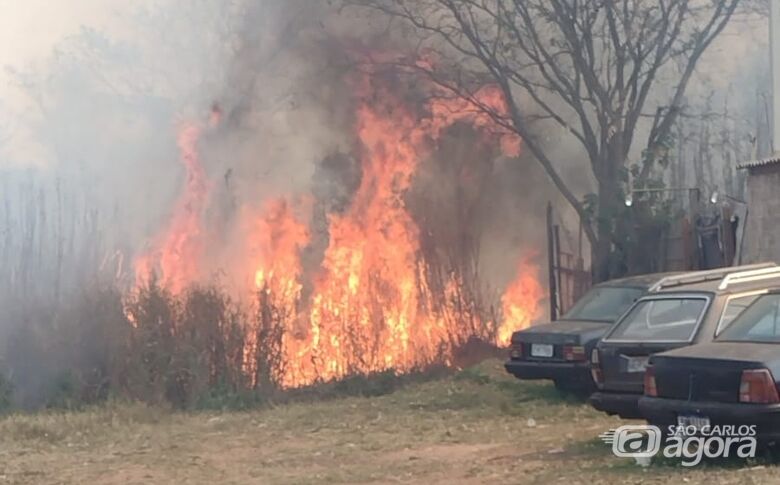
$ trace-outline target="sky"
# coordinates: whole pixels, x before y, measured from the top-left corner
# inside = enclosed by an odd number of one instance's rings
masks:
[[[100,30],[110,30],[121,27],[123,10],[127,10],[129,4],[136,6],[143,4],[162,3],[161,0],[151,0],[146,2],[118,0],[0,0],[0,66],[22,68],[32,63],[43,61],[59,41],[78,32],[82,26],[94,27]],[[729,37],[728,41],[714,47],[714,51],[723,50],[728,45],[740,52],[736,55],[724,55],[723,59],[729,64],[750,49],[755,40],[755,24],[748,29],[753,33],[749,36],[726,33],[725,37]],[[744,37],[753,37],[750,41]]]
[[[25,72],[38,70],[48,62],[56,46],[65,39],[78,33],[83,26],[92,26],[102,29],[110,29],[116,26],[124,1],[118,0],[0,0],[0,111],[0,134],[5,144],[7,157],[0,161],[0,167],[18,163],[18,155],[22,152],[32,165],[40,166],[48,156],[36,141],[19,114],[29,112],[30,99],[19,89],[17,80],[11,72]],[[10,157],[17,161],[10,162]]]
[[[116,23],[114,12],[121,12],[122,5],[128,3],[120,0],[0,0],[0,65],[22,67],[29,63],[42,60],[49,54],[58,41],[70,35],[77,33],[81,25],[107,26],[112,23]]]
[[[24,113],[30,102],[15,83],[19,82],[8,72],[46,72],[46,66],[51,62],[54,49],[65,40],[77,35],[84,26],[106,34],[107,38],[120,37],[124,34],[135,39],[141,27],[131,13],[145,7],[162,7],[173,4],[175,0],[0,0],[0,111],[5,110],[5,116],[0,112],[0,141],[4,132],[13,134],[13,145],[22,148],[13,152],[40,151],[32,140],[23,140],[35,137],[27,130],[18,128],[20,117],[15,113]],[[759,50],[766,49],[766,27],[753,21],[749,25],[734,23],[711,48],[700,65],[698,79],[693,82],[692,91],[705,80],[717,89],[732,89],[736,77],[740,84],[739,73],[747,71],[744,60]],[[178,76],[193,77],[195,70],[203,70],[203,65],[215,67],[213,62],[203,64],[201,58],[194,56],[189,64],[173,51],[189,46],[175,37],[165,39],[155,47],[146,45],[141,58],[135,60],[148,63],[145,73],[154,76],[158,74],[176,86],[187,83]],[[39,165],[36,161],[49,156],[39,153],[35,155],[20,157]],[[161,55],[158,62],[148,54],[158,49],[172,51]],[[167,19],[162,22],[179,21],[184,23],[194,21],[181,14],[180,19]],[[169,59],[180,61],[176,66],[170,65]],[[195,50],[206,51],[199,45]],[[220,2],[209,2],[216,6]]]
[[[16,168],[22,165],[39,167],[50,166],[57,157],[51,153],[50,141],[40,139],[51,133],[41,131],[48,118],[60,118],[67,113],[60,108],[71,98],[70,105],[81,104],[81,115],[89,116],[89,107],[99,102],[94,95],[103,83],[105,90],[125,94],[133,90],[140,92],[161,86],[165,81],[183,91],[186,81],[205,71],[200,53],[208,50],[198,40],[204,36],[189,25],[204,24],[201,19],[193,19],[185,12],[172,18],[165,17],[166,8],[178,2],[185,4],[187,0],[0,0],[0,143],[0,169],[7,167]],[[193,2],[198,5],[217,5],[220,0]],[[36,88],[23,87],[24,83],[35,84]],[[31,95],[41,95],[41,100],[31,99]],[[82,50],[85,41],[91,46]],[[35,102],[47,105],[45,110]]]
[[[256,66],[242,62],[231,63],[231,49],[235,38],[221,31],[237,19],[221,13],[232,0],[0,0],[0,191],[9,177],[47,174],[53,178],[70,177],[81,195],[100,202],[106,218],[115,216],[114,208],[123,211],[122,233],[115,237],[135,241],[153,233],[167,214],[183,178],[176,146],[176,127],[184,120],[202,120],[214,102],[221,103],[236,92],[229,69],[238,65],[251,72]],[[279,111],[267,116],[267,108],[252,105],[258,115],[250,119],[251,133],[239,130],[223,144],[215,144],[209,155],[209,168],[220,178],[228,166],[249,192],[292,193],[310,183],[312,165],[341,141],[338,124],[327,118],[331,112],[317,110],[316,101],[301,96],[302,108],[291,102],[268,104]],[[707,52],[689,91],[717,90],[721,99],[746,98],[749,105],[755,96],[750,81],[765,54],[768,62],[766,23],[734,23]],[[270,76],[261,83],[263,100],[289,99],[272,93],[289,93],[284,76]],[[571,143],[560,143],[556,158],[567,162],[582,156]],[[35,75],[36,89],[26,91],[19,88],[19,72]],[[39,107],[30,97],[30,91],[45,98]],[[82,45],[68,40],[86,41],[92,50],[78,50]],[[570,178],[583,179],[581,168],[574,169]],[[310,61],[289,57],[296,67]],[[252,33],[263,24],[252,22]],[[302,74],[293,69],[292,79]],[[582,187],[583,194],[593,187]]]

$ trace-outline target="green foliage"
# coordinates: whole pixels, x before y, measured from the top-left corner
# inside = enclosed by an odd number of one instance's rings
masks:
[[[472,367],[463,370],[455,375],[455,380],[460,381],[466,381],[471,382],[482,385],[488,385],[491,381],[490,376],[478,367]]]
[[[537,401],[546,401],[552,403],[558,403],[565,402],[575,404],[583,402],[580,397],[571,393],[563,393],[548,383],[538,385],[526,381],[521,382],[508,374],[497,372],[488,362],[459,371],[454,377],[454,381],[478,385],[487,388],[491,388],[509,398],[513,404],[518,404]],[[506,411],[508,407],[504,406]]]
[[[599,203],[599,198],[598,194],[594,193],[589,193],[584,196],[582,205],[584,211],[587,216],[587,222],[594,221],[598,213]]]
[[[174,396],[177,375],[173,367],[175,346],[174,327],[181,311],[179,303],[172,295],[160,287],[154,280],[149,285],[141,289],[135,297],[127,303],[127,311],[134,326],[128,344],[124,388],[132,396],[146,402],[163,402]]]
[[[358,375],[348,377],[336,383],[334,389],[337,394],[349,396],[362,396],[366,397],[386,395],[395,391],[400,384],[399,379],[392,369],[367,375]]]
[[[13,392],[14,390],[13,385],[10,380],[7,379],[3,373],[0,373],[0,415],[5,414],[9,412],[13,409]]]
[[[619,169],[615,187],[609,192],[602,186],[602,194],[588,194],[583,201],[583,207],[590,220],[596,222],[599,238],[605,238],[610,251],[607,259],[598,262],[606,268],[604,272],[611,278],[632,274],[650,273],[662,270],[659,249],[663,242],[665,233],[673,222],[681,216],[677,211],[675,201],[687,196],[686,192],[669,191],[664,179],[664,173],[669,165],[672,151],[676,140],[672,134],[661,140],[653,149],[645,150],[638,162]],[[629,208],[625,203],[629,191],[633,204]],[[603,203],[602,197],[609,197],[610,203]]]
[[[72,410],[80,408],[83,404],[81,393],[81,386],[73,372],[65,371],[58,375],[52,383],[52,387],[47,402],[46,407],[51,409]]]
[[[153,281],[126,304],[134,325],[130,334],[124,375],[124,389],[130,396],[149,402],[167,402],[182,410],[197,407],[218,407],[247,399],[244,395],[248,389],[243,370],[244,335],[242,329],[243,315],[224,293],[217,288],[192,288],[181,298],[176,298]]]
[[[223,384],[209,387],[205,392],[195,398],[192,404],[191,408],[197,410],[223,410],[242,411],[257,408],[266,405],[270,402],[269,398],[258,391],[254,390],[236,390]]]
[[[643,166],[649,166],[651,172],[659,168],[663,170],[667,169],[670,165],[674,158],[673,151],[678,141],[675,133],[671,131],[660,136],[653,146],[646,148],[642,151],[640,164]]]

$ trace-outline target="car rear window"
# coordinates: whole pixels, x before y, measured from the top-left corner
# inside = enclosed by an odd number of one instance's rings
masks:
[[[666,342],[686,342],[690,340],[707,305],[708,300],[703,297],[687,297],[683,298],[641,299],[616,326],[609,336],[608,340],[647,342],[661,341]]]
[[[629,287],[594,287],[587,293],[561,318],[567,320],[585,320],[613,322],[623,314],[637,299],[643,295],[645,291],[639,288]]]
[[[759,297],[732,322],[721,334],[716,340],[723,341],[748,341],[771,342],[780,342],[780,294],[768,294]]]

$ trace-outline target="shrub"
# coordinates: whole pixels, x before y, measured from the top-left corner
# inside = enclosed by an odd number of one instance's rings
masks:
[[[229,298],[226,291],[214,286],[189,288],[182,295],[174,295],[153,280],[125,298],[114,288],[88,287],[54,307],[31,308],[18,314],[24,318],[5,339],[5,358],[14,364],[6,374],[16,380],[0,379],[0,413],[12,407],[73,409],[114,397],[154,404],[171,405],[180,409],[244,409],[266,403],[298,399],[318,399],[343,396],[377,396],[390,393],[409,382],[428,379],[429,375],[442,375],[444,356],[457,357],[457,363],[494,351],[493,346],[472,340],[454,348],[448,343],[425,364],[404,375],[397,375],[393,369],[357,375],[358,366],[348,366],[354,374],[338,381],[319,382],[301,389],[283,390],[281,384],[285,369],[285,341],[294,317],[294,307],[264,291],[259,292],[251,314]],[[358,342],[345,342],[355,359],[375,360]],[[464,376],[467,380],[481,380],[480,376]]]
[[[65,371],[58,375],[54,380],[47,400],[46,407],[52,409],[72,410],[81,407],[84,402],[82,395],[82,387],[74,373],[70,371]]]
[[[132,323],[132,329],[129,333],[128,354],[122,370],[123,390],[132,397],[149,403],[161,403],[172,397],[175,392],[176,383],[172,370],[175,347],[175,326],[181,310],[178,301],[168,292],[161,288],[153,278],[147,286],[141,288],[126,304],[126,310]]]
[[[13,408],[13,385],[10,380],[7,379],[4,374],[0,373],[0,415],[9,413]]]

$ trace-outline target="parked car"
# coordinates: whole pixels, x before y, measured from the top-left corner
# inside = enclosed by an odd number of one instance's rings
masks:
[[[539,325],[513,333],[511,340],[510,354],[504,368],[519,379],[552,379],[558,389],[590,395],[594,388],[588,360],[589,354],[599,340],[616,320],[640,297],[655,290],[658,285],[669,273],[638,276],[615,280],[595,286],[588,292],[563,316],[555,322]]]
[[[598,344],[591,354],[592,376],[599,390],[588,399],[592,406],[598,410],[625,418],[642,418],[637,403],[644,392],[643,379],[649,357],[654,354],[699,343],[710,342],[728,327],[731,321],[759,296],[767,293],[768,289],[780,279],[780,268],[770,263],[683,274],[667,278],[661,282],[659,290],[638,300],[615,324]]]
[[[650,423],[660,425],[665,429],[669,426],[693,426],[697,428],[731,425],[754,425],[759,438],[766,441],[780,440],[780,398],[778,392],[780,373],[780,289],[775,289],[760,296],[725,329],[713,342],[680,349],[653,356],[645,373],[645,396],[638,401],[641,413]]]

